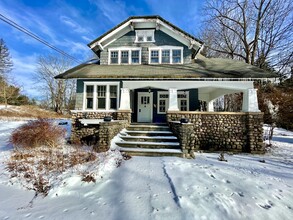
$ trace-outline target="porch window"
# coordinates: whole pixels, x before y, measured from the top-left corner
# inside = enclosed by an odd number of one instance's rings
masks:
[[[121,63],[124,64],[128,64],[129,62],[129,51],[121,51]]]
[[[119,83],[117,82],[85,82],[84,93],[83,111],[84,110],[116,110],[118,107],[119,87]]]
[[[106,86],[97,86],[97,109],[105,109],[106,107]]]
[[[151,53],[151,63],[159,63],[159,50],[152,50]]]
[[[131,50],[131,62],[134,63],[139,63],[139,52],[141,51],[137,50],[133,50],[132,52]]]
[[[93,109],[93,98],[94,86],[86,86],[86,109]]]
[[[118,51],[111,51],[110,54],[110,63],[113,64],[118,64]]]
[[[172,50],[172,63],[181,63],[181,50],[179,50],[175,49],[177,50]]]
[[[117,86],[115,85],[111,85],[110,88],[110,109],[117,109]]]
[[[165,114],[167,111],[169,107],[169,96],[168,92],[164,91],[159,91],[158,94],[158,106],[157,113],[160,114]],[[189,92],[187,91],[179,91],[177,95],[178,105],[179,110],[182,111],[189,111]]]
[[[164,63],[170,63],[170,50],[162,50],[162,55],[161,62]]]

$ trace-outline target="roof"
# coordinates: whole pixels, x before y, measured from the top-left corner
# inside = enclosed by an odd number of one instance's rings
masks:
[[[107,38],[111,38],[115,39],[119,38],[120,34],[123,35],[126,33],[122,30],[130,31],[136,28],[136,26],[140,23],[145,23],[150,22],[163,26],[158,29],[162,29],[164,31],[168,30],[169,31],[173,32],[180,33],[181,37],[183,36],[190,41],[198,45],[196,46],[200,48],[203,44],[203,42],[197,38],[186,32],[168,21],[157,15],[151,15],[149,16],[132,16],[127,19],[116,26],[88,44],[88,46],[92,49],[96,47],[100,47],[99,48],[103,47],[112,41],[107,39]],[[153,28],[157,28],[156,24]]]
[[[54,78],[59,79],[84,78],[105,78],[109,79],[118,78],[126,79],[129,78],[134,79],[143,78],[147,79],[158,78],[179,79],[198,78],[269,78],[276,77],[276,75],[267,72],[259,68],[243,62],[228,59],[214,58],[206,58],[201,55],[200,54],[194,62],[195,63],[178,65],[167,64],[157,65],[153,64],[143,65],[100,65],[92,63],[85,63],[68,70]]]

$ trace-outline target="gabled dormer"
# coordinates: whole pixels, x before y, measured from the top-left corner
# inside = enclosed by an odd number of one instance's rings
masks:
[[[129,18],[112,29],[95,40],[88,44],[88,45],[92,50],[100,59],[100,65],[129,65],[150,64],[154,65],[159,64],[184,64],[191,63],[192,58],[194,58],[199,51],[203,44],[202,42],[159,16],[135,16]]]

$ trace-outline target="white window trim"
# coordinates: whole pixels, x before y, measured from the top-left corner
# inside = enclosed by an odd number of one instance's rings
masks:
[[[130,65],[128,64],[136,65],[141,64],[141,47],[118,47],[114,48],[109,48],[108,51],[108,64],[111,65]],[[137,49],[139,52],[139,62],[137,63],[132,63],[131,61],[132,51],[136,51]],[[118,51],[118,63],[114,64],[111,63],[111,52],[113,51]],[[128,51],[128,63],[121,63],[121,51]]]
[[[83,103],[83,111],[85,111],[106,112],[104,111],[114,112],[117,110],[118,110],[119,104],[119,97],[120,97],[119,93],[120,89],[119,86],[119,82],[84,82],[84,86]],[[97,101],[97,86],[104,86],[102,85],[106,85],[106,109],[97,109],[97,105],[96,107]],[[86,106],[86,86],[89,86],[87,85],[92,85],[94,86],[93,103],[93,109],[87,109]],[[117,86],[117,102],[116,104],[118,109],[110,109],[110,86],[111,86],[113,85]]]
[[[153,29],[149,30],[135,30],[136,35],[134,43],[146,43],[155,42],[155,36],[154,34],[155,30],[151,30]],[[138,37],[143,37],[143,41],[138,41]],[[147,37],[152,37],[152,41],[147,41]]]
[[[166,95],[165,94],[169,95],[169,92],[167,91],[158,91],[157,98],[157,114],[166,114],[166,112],[161,112],[159,111],[160,107],[160,100],[166,100],[166,111],[168,110],[169,106],[169,97],[167,98],[160,98],[161,93],[162,94]],[[177,94],[177,96],[181,94],[186,94],[186,98],[179,98],[177,97],[178,106],[179,110],[181,108],[180,103],[181,100],[183,100],[187,99],[187,111],[189,111],[189,91],[178,91]]]
[[[173,50],[181,50],[181,62],[179,63],[174,63],[175,64],[183,64],[183,47],[175,46],[162,46],[160,47],[149,47],[149,58],[148,63],[151,64],[162,64],[162,50],[170,50],[170,63],[168,64],[173,64],[173,55]],[[152,63],[151,60],[151,51],[155,51],[153,50],[158,50],[159,52],[159,62],[157,63]],[[165,63],[163,64],[167,64],[169,63]]]

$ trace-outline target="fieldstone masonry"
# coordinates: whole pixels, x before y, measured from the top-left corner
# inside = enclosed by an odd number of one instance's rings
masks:
[[[131,111],[103,112],[90,112],[78,111],[74,111],[70,114],[72,114],[71,143],[85,143],[89,145],[94,145],[96,150],[99,152],[103,152],[109,150],[111,140],[124,128],[128,126],[131,120]],[[78,119],[101,119],[101,121],[96,124],[83,125]],[[110,116],[114,119],[110,122],[104,122],[103,120],[105,116]]]
[[[220,112],[174,112],[167,112],[167,120],[171,129],[179,140],[183,151],[184,157],[188,158],[193,157],[195,150],[217,151],[230,151],[239,152],[260,153],[264,153],[263,134],[263,113],[242,113]],[[181,118],[189,118],[189,123],[184,124],[179,122]]]

